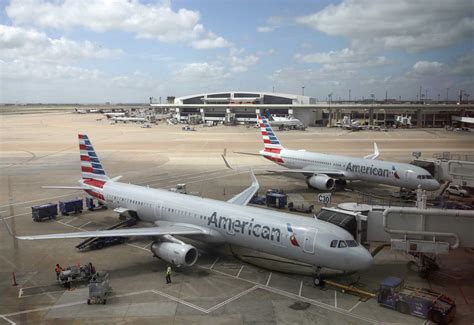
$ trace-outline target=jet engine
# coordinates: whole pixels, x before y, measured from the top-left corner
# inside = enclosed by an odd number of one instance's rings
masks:
[[[198,252],[196,248],[183,242],[177,240],[172,242],[162,241],[154,242],[151,246],[151,252],[156,256],[167,262],[171,263],[177,266],[190,266],[194,265],[198,258]]]
[[[307,181],[309,187],[315,188],[319,190],[332,190],[334,187],[335,183],[335,179],[329,177],[329,176],[323,174],[319,174],[310,177]]]

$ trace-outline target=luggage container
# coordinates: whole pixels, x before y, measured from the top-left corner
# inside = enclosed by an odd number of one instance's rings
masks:
[[[286,193],[282,190],[274,189],[268,189],[266,193],[266,204],[268,207],[272,207],[280,209],[284,209],[286,207],[287,203],[287,197]]]
[[[57,206],[57,204],[49,203],[47,204],[39,205],[30,207],[32,208],[32,215],[33,221],[38,222],[40,222],[46,219],[55,219],[58,213]]]
[[[74,200],[64,201],[60,201],[59,204],[60,211],[63,216],[65,215],[69,215],[71,213],[82,213],[83,207],[83,200],[81,199],[72,199]]]

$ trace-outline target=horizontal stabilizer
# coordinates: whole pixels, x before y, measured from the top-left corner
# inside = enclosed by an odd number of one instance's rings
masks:
[[[258,153],[239,152],[233,152],[233,153],[245,155],[260,156],[262,155]]]
[[[82,186],[42,186],[42,188],[47,189],[66,189],[77,190],[81,190],[90,189],[90,187]]]

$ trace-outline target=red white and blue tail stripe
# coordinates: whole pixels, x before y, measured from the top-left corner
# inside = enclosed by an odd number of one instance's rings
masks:
[[[266,117],[264,117],[257,113],[257,117],[263,139],[264,144],[264,148],[283,149],[283,147],[280,143],[269,123],[269,122]]]
[[[264,144],[264,150],[261,151],[261,154],[266,158],[279,164],[285,163],[284,162],[280,155],[281,150],[285,148],[281,144],[273,131],[267,118],[257,113],[257,118],[260,128]]]
[[[88,187],[85,191],[86,193],[95,198],[104,201],[103,190],[102,188],[109,179],[87,135],[81,134],[78,135],[79,141],[80,157],[81,161],[82,183]]]
[[[106,181],[109,180],[101,163],[87,135],[79,134],[79,143],[81,164],[82,178],[85,179],[94,179]]]

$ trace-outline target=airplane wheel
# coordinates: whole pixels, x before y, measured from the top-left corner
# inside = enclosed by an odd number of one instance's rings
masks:
[[[430,318],[433,323],[437,324],[444,323],[443,317],[442,317],[441,313],[437,311],[433,311]]]
[[[315,276],[313,279],[313,283],[315,287],[319,287],[323,285],[323,281],[320,276]]]

